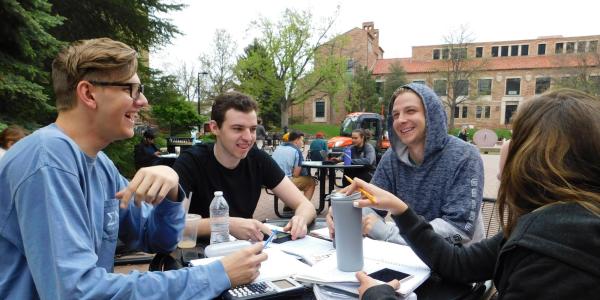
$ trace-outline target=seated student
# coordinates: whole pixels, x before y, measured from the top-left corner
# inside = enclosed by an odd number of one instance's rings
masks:
[[[456,247],[445,242],[409,205],[390,193],[359,180],[348,188],[348,193],[361,187],[374,195],[378,201],[375,205],[364,199],[354,203],[359,207],[370,206],[388,210],[409,245],[430,268],[443,277],[460,282],[476,282],[493,279],[500,299],[596,299],[600,293],[600,173],[600,99],[575,90],[563,89],[544,94],[520,105],[513,122],[513,134],[501,180],[498,197],[499,216],[504,230],[495,236],[466,247]],[[395,299],[394,288],[387,285],[378,285],[367,275],[360,273],[361,286],[359,290],[364,299]]]
[[[323,132],[317,132],[315,135],[315,139],[310,143],[309,150],[309,159],[312,161],[322,161],[327,158],[322,156],[323,151],[328,152],[327,141],[324,140],[324,136]]]
[[[139,169],[143,167],[153,166],[158,164],[160,152],[154,143],[155,135],[152,129],[148,129],[143,133],[143,138],[140,143],[135,146],[134,151],[134,161],[136,169]]]
[[[358,177],[367,182],[371,181],[376,165],[376,154],[375,149],[368,141],[370,137],[370,133],[368,129],[356,129],[352,131],[352,145],[350,146],[351,158],[351,165],[365,165],[365,168],[355,169],[345,169],[343,174],[351,178]],[[344,176],[343,181],[344,186],[350,185]]]
[[[179,175],[180,183],[186,193],[193,192],[189,211],[204,216],[198,228],[199,236],[210,236],[209,207],[216,191],[222,191],[229,206],[230,234],[239,239],[249,239],[257,241],[263,240],[263,234],[268,234],[272,231],[259,221],[252,218],[259,199],[263,186],[269,189],[296,213],[283,230],[290,231],[293,239],[306,236],[308,224],[316,218],[316,209],[286,176],[273,159],[265,152],[253,147],[256,138],[257,116],[258,104],[247,95],[236,92],[228,92],[217,97],[212,107],[210,126],[216,138],[215,144],[198,144],[181,153],[173,167]]]
[[[17,142],[28,134],[26,130],[21,127],[17,125],[10,125],[3,130],[0,134],[0,157],[1,159],[9,148],[10,148]]]
[[[301,166],[303,161],[303,157],[301,149],[304,143],[304,136],[303,132],[293,131],[289,134],[288,142],[281,145],[273,152],[272,157],[273,159],[285,174],[294,184],[299,190],[303,192],[305,197],[310,200],[313,196],[316,184],[314,179]]]
[[[112,274],[117,239],[123,240],[129,249],[150,252],[169,252],[175,249],[185,218],[181,202],[184,193],[178,193],[178,176],[170,167],[158,166],[141,169],[130,182],[120,175],[114,164],[101,150],[112,142],[133,137],[134,122],[140,109],[148,104],[137,73],[137,53],[127,45],[106,38],[77,41],[60,52],[52,64],[52,76],[58,114],[56,122],[38,130],[15,145],[0,162],[0,240],[0,299],[106,299],[110,298],[211,299],[230,287],[250,282],[258,276],[258,266],[267,258],[260,243],[205,266],[188,268],[167,272],[132,272],[128,274]]]
[[[479,152],[474,146],[448,134],[446,114],[442,102],[432,89],[422,84],[412,83],[399,88],[393,95],[389,107],[388,125],[391,146],[382,157],[373,176],[371,183],[392,193],[413,207],[414,211],[425,218],[433,227],[435,231],[454,243],[467,243],[480,240],[484,237],[483,222],[480,217],[484,181],[483,174],[483,164]],[[406,244],[393,224],[386,224],[380,216],[370,209],[365,209],[364,233],[373,238],[401,244]],[[331,208],[327,218],[330,233],[334,234]]]

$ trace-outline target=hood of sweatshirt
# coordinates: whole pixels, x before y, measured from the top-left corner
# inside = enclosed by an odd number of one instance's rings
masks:
[[[425,150],[423,164],[435,153],[443,149],[448,142],[449,138],[447,131],[447,116],[442,102],[432,89],[425,85],[416,83],[411,83],[400,87],[410,89],[419,96],[424,105],[425,111],[426,136],[425,139]],[[415,165],[409,161],[407,145],[402,142],[396,133],[393,127],[393,121],[392,110],[395,98],[390,100],[387,119],[387,127],[391,145],[399,160],[408,165]]]

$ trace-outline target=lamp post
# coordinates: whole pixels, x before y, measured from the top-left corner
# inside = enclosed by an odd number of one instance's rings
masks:
[[[199,116],[201,113],[201,104],[200,85],[200,75],[208,75],[209,73],[205,71],[201,71],[197,73],[197,81],[198,103],[197,108]]]

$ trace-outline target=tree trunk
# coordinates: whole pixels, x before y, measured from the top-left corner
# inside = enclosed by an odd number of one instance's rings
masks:
[[[287,126],[288,127],[289,127],[289,123],[288,108],[287,101],[283,100],[280,104],[281,121],[280,124],[282,129]]]

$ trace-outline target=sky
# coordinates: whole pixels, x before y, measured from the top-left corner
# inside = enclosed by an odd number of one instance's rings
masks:
[[[237,43],[237,52],[241,53],[257,34],[256,30],[249,30],[251,22],[263,17],[267,18],[275,22],[279,20],[286,8],[311,11],[316,22],[333,15],[339,4],[339,11],[332,33],[343,33],[355,27],[361,28],[363,22],[372,21],[380,36],[380,45],[384,50],[384,58],[411,57],[411,46],[442,44],[446,35],[458,29],[462,25],[466,26],[472,34],[475,42],[483,42],[528,39],[551,35],[574,36],[595,35],[600,34],[599,18],[600,2],[585,0],[505,0],[501,1],[465,0],[420,0],[416,1],[386,0],[372,1],[344,0],[219,0],[215,1],[179,0],[188,6],[181,11],[162,16],[171,20],[183,34],[174,39],[172,44],[157,50],[151,50],[150,61],[152,67],[171,73],[184,63],[197,67],[199,55],[210,51],[215,30],[225,28]]]

